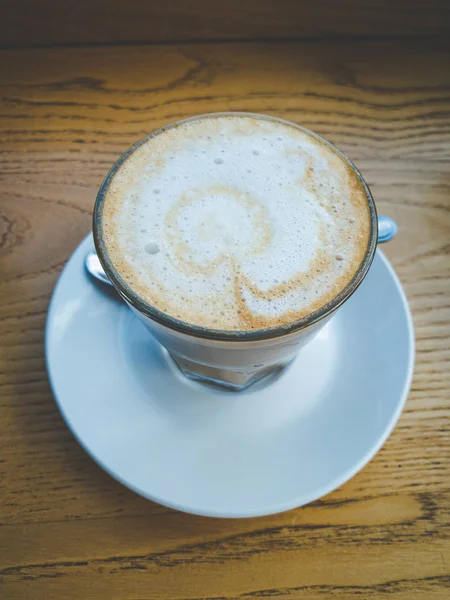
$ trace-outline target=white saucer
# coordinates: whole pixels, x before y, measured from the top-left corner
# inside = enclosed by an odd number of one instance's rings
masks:
[[[370,272],[360,288],[310,344],[302,350],[290,367],[269,385],[238,393],[225,391],[184,379],[140,322],[123,303],[106,293],[88,277],[82,262],[93,245],[91,235],[82,242],[65,267],[51,300],[46,331],[46,351],[49,376],[60,411],[81,445],[111,475],[136,492],[159,503],[188,512],[219,517],[245,517],[265,515],[297,507],[321,497],[344,483],[366,465],[386,440],[404,407],[412,376],[414,353],[413,327],[405,295],[387,259],[378,251]]]

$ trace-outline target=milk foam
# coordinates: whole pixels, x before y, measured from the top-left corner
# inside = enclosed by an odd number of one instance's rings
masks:
[[[108,253],[116,269],[130,287],[146,301],[165,313],[192,324],[226,330],[251,330],[285,325],[313,312],[334,298],[351,280],[363,259],[370,232],[370,219],[366,194],[357,176],[333,149],[311,134],[285,123],[249,116],[213,116],[188,121],[149,137],[122,165],[113,177],[104,201],[102,216],[102,229]]]

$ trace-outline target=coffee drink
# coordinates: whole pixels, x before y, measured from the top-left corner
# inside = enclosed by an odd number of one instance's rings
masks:
[[[101,229],[106,251],[112,264],[122,280],[143,300],[165,314],[190,324],[211,329],[249,331],[286,326],[320,309],[332,300],[350,283],[365,256],[371,231],[371,221],[366,191],[357,174],[339,152],[313,133],[289,123],[267,117],[240,113],[208,115],[185,121],[155,132],[128,154],[111,178],[102,204]]]

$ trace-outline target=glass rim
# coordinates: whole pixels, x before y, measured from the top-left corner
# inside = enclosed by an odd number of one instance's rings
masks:
[[[342,305],[356,290],[365,278],[373,260],[377,246],[378,225],[376,208],[370,189],[359,171],[350,159],[333,144],[318,134],[302,126],[285,119],[257,113],[238,111],[228,111],[202,114],[173,122],[146,135],[125,151],[113,165],[107,174],[98,191],[93,214],[93,232],[94,242],[99,259],[107,275],[120,295],[136,310],[153,320],[177,332],[204,339],[228,341],[255,341],[281,337],[307,328],[328,317]],[[102,237],[102,214],[104,202],[112,179],[124,162],[140,147],[153,137],[187,122],[222,116],[247,117],[279,122],[300,130],[318,139],[338,154],[357,176],[364,190],[369,208],[370,230],[367,247],[362,260],[354,276],[342,290],[331,300],[323,306],[302,318],[277,327],[251,330],[229,330],[217,329],[195,325],[174,317],[160,310],[140,297],[124,280],[113,265]]]

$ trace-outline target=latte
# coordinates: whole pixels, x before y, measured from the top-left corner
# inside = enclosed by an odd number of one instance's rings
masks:
[[[352,280],[365,255],[370,235],[370,213],[365,189],[354,170],[336,150],[313,133],[283,121],[242,113],[204,116],[178,123],[149,136],[129,154],[114,173],[107,188],[101,211],[101,231],[108,256],[118,274],[141,299],[164,313],[193,325],[222,330],[256,330],[287,325],[318,310],[338,295]]]

